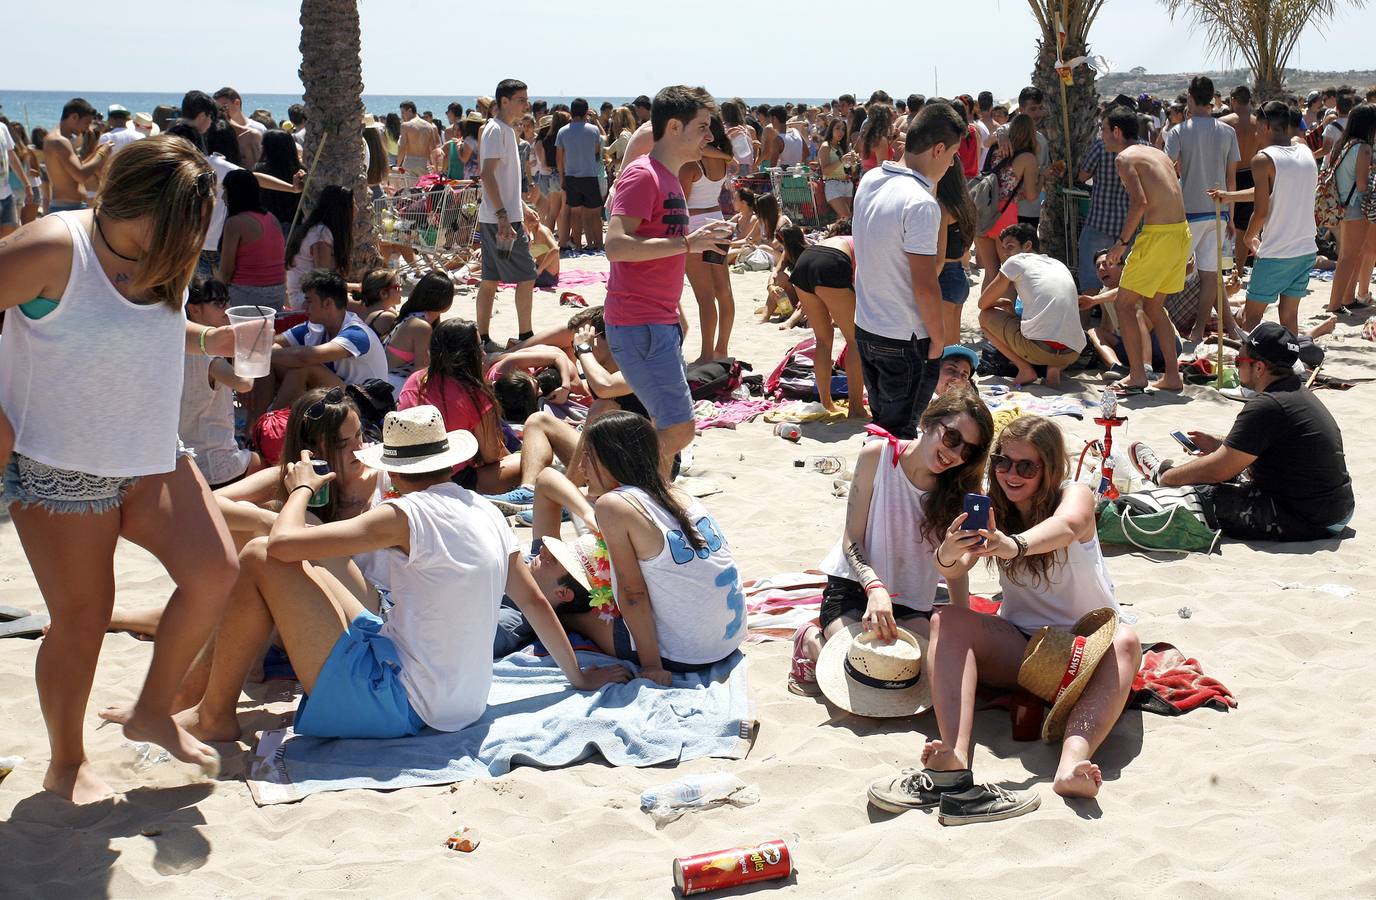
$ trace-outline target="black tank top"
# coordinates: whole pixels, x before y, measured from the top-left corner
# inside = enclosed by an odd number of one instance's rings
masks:
[[[953,222],[947,226],[947,239],[946,260],[962,260],[968,252],[968,244],[961,232],[959,222]]]

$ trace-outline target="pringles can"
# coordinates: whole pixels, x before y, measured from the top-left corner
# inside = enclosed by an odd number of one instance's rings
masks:
[[[729,849],[675,859],[673,865],[674,883],[685,896],[734,887],[763,881],[787,878],[793,872],[789,845],[783,840],[774,840],[753,846]]]

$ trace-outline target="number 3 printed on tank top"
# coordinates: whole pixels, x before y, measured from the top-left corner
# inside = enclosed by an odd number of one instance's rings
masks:
[[[745,598],[740,588],[739,576],[735,567],[731,566],[719,573],[714,582],[717,587],[728,587],[727,602],[728,610],[732,612],[733,618],[726,626],[723,636],[723,640],[731,640],[737,635],[744,623],[745,613]]]
[[[677,529],[667,532],[666,537],[673,561],[679,565],[684,565],[692,561],[694,557],[705,559],[723,546],[724,540],[715,521],[709,516],[705,516],[693,523],[704,540],[705,546],[696,552],[688,542],[683,532]]]

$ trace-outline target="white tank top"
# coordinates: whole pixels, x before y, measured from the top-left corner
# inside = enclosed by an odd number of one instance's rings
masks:
[[[795,165],[802,162],[804,145],[803,138],[794,131],[786,129],[781,135],[784,146],[779,158],[779,165]]]
[[[196,452],[195,461],[210,485],[220,484],[243,474],[245,467],[235,438],[233,392],[228,386],[216,384],[212,388],[209,376],[212,357],[184,354],[184,376],[180,407],[178,435],[184,444]]]
[[[1262,240],[1258,254],[1259,258],[1291,259],[1316,253],[1315,231],[1312,213],[1313,199],[1316,192],[1318,172],[1314,156],[1307,146],[1287,144],[1282,146],[1267,146],[1260,150],[1272,160],[1276,170],[1271,199],[1270,213],[1262,232]]]
[[[919,611],[931,610],[939,579],[934,560],[935,546],[921,537],[921,527],[925,520],[922,505],[927,493],[914,485],[897,462],[899,455],[909,442],[884,449],[876,471],[866,524],[864,551],[871,566],[897,604]],[[858,576],[844,554],[845,533],[820,565],[821,572],[858,582]]]
[[[724,174],[722,178],[714,181],[709,179],[706,174],[705,168],[700,162],[701,177],[691,185],[686,202],[688,210],[719,209],[720,205],[719,201],[722,187],[729,175]]]
[[[733,155],[737,163],[744,167],[749,167],[753,162],[753,144],[748,134],[744,131],[739,131],[731,139]]]
[[[15,451],[47,465],[104,477],[126,477],[171,472],[175,467],[186,326],[184,307],[135,303],[119,295],[101,268],[83,223],[85,213],[52,213],[68,227],[73,244],[70,278],[56,308],[36,321],[15,311],[6,317],[4,339],[0,343],[0,403],[16,430]]]
[[[1096,534],[1087,542],[1073,541],[1065,550],[1065,561],[1049,571],[1049,581],[1042,583],[1016,584],[1000,569],[1000,581],[1003,597],[999,615],[1023,631],[1030,632],[1047,625],[1057,628],[1070,628],[1084,615],[1096,609],[1106,607],[1118,610],[1114,586],[1107,569]]]
[[[662,658],[693,665],[716,662],[733,652],[746,638],[745,597],[730,549],[716,522],[696,500],[687,507],[687,516],[707,544],[702,551],[694,551],[674,517],[641,489],[623,485],[614,491],[634,500],[660,532],[665,545],[654,558],[638,562],[647,587]],[[613,592],[619,593],[614,565],[612,571]]]

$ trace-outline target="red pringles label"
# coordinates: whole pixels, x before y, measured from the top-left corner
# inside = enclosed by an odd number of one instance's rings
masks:
[[[685,896],[763,881],[785,878],[792,874],[792,861],[787,843],[781,839],[753,846],[729,849],[675,859],[673,866],[675,884]]]

